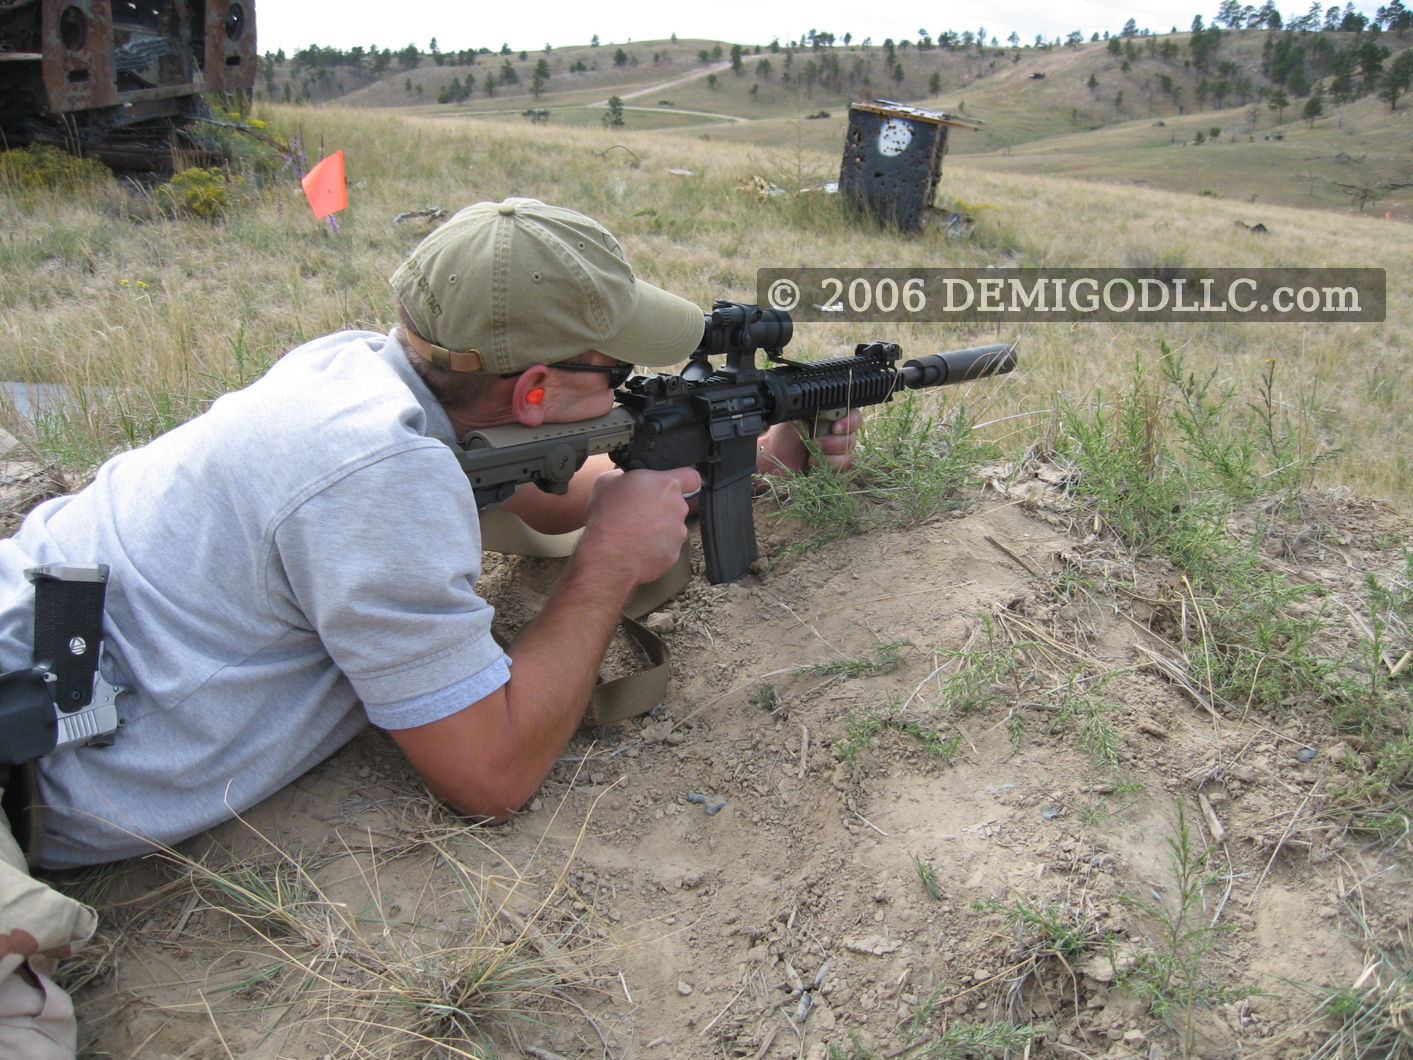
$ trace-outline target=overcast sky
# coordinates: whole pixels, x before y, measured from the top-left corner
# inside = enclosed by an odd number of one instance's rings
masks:
[[[365,4],[328,0],[256,0],[258,45],[262,52],[283,49],[289,54],[311,44],[347,49],[357,45],[397,49],[411,43],[424,50],[434,36],[441,51],[508,45],[518,51],[589,43],[595,34],[603,44],[671,37],[718,39],[745,44],[798,39],[810,29],[881,43],[886,38],[916,40],[920,27],[934,36],[947,29],[975,31],[980,28],[1003,42],[1013,30],[1028,44],[1040,33],[1049,39],[1080,29],[1087,39],[1093,32],[1117,32],[1130,17],[1155,33],[1188,28],[1195,13],[1210,21],[1220,1],[1152,0],[1068,0],[1063,5],[1042,0],[997,0],[993,2],[926,5],[902,2],[863,5],[854,0],[704,0],[677,4],[631,0],[605,4],[548,2],[449,4],[442,0],[374,0]],[[1286,16],[1305,14],[1311,0],[1275,0]],[[1354,3],[1357,9],[1372,14],[1379,1]]]

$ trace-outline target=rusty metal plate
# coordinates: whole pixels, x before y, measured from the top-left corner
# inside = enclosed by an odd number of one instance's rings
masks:
[[[945,152],[949,122],[933,120],[928,112],[919,113],[916,108],[851,104],[840,176],[840,190],[855,207],[906,232],[920,229],[927,210],[932,206]]]
[[[254,86],[256,67],[255,0],[39,0],[43,88],[49,111],[57,115],[104,107],[131,106],[135,112],[151,113],[155,102],[216,91],[248,90]],[[116,115],[113,124],[124,124],[128,117]]]

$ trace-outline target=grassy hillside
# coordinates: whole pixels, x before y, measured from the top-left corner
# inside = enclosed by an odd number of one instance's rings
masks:
[[[1185,33],[1043,47],[889,48],[876,44],[794,49],[749,44],[734,62],[730,41],[690,40],[565,48],[536,52],[415,58],[417,66],[373,76],[368,70],[313,69],[292,62],[265,65],[261,92],[272,99],[301,92],[355,106],[401,108],[425,117],[484,119],[575,127],[602,125],[610,96],[623,100],[622,138],[675,129],[684,135],[754,147],[767,158],[767,169],[798,174],[794,187],[820,183],[836,175],[850,100],[882,96],[979,117],[981,128],[953,132],[948,146],[955,164],[997,172],[1048,174],[1167,189],[1261,206],[1271,204],[1413,218],[1413,156],[1409,156],[1409,103],[1393,108],[1370,93],[1348,102],[1323,94],[1320,116],[1303,117],[1309,99],[1288,86],[1315,92],[1336,82],[1334,56],[1369,39],[1346,33],[1291,35],[1252,30],[1220,34],[1215,44]],[[1276,49],[1293,46],[1310,49],[1293,78],[1279,72]],[[1409,41],[1387,33],[1380,38],[1389,65]],[[547,75],[536,90],[532,84],[538,64]],[[459,85],[465,97],[438,102]]]
[[[217,223],[137,215],[119,187],[96,190],[74,203],[8,201],[26,217],[0,253],[5,377],[117,388],[139,403],[105,417],[92,409],[71,409],[51,443],[95,431],[105,446],[123,445],[167,424],[218,381],[243,378],[252,363],[329,329],[389,323],[386,275],[427,229],[425,221],[395,223],[395,214],[434,205],[450,211],[475,200],[527,194],[573,206],[601,218],[623,237],[641,271],[704,305],[719,296],[753,300],[755,271],[763,266],[824,265],[968,266],[1357,265],[1389,270],[1389,321],[1376,325],[1026,325],[1000,336],[967,326],[802,326],[795,345],[805,355],[832,353],[868,339],[893,339],[915,354],[1005,338],[1022,342],[1024,370],[985,395],[998,440],[1019,446],[1044,436],[1058,396],[1105,393],[1166,345],[1184,351],[1196,368],[1250,389],[1273,360],[1282,401],[1302,425],[1311,446],[1341,449],[1325,467],[1326,480],[1392,499],[1413,496],[1413,429],[1396,396],[1411,368],[1406,229],[1377,217],[1231,202],[1133,185],[1119,198],[1082,181],[987,169],[980,159],[957,159],[943,181],[944,197],[970,204],[978,224],[970,240],[948,240],[938,231],[898,239],[851,219],[835,196],[756,196],[750,179],[763,172],[788,177],[829,170],[835,155],[790,143],[761,147],[659,133],[419,117],[352,109],[280,107],[266,112],[273,123],[347,155],[351,203],[336,234],[311,219],[293,177],[250,179],[229,189],[227,214]],[[1225,144],[1167,151],[1208,158],[1241,146]],[[1261,219],[1271,236],[1253,238],[1233,225]]]

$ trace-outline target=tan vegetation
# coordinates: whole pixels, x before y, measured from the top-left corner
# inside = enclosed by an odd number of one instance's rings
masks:
[[[1340,450],[1325,466],[1324,479],[1399,502],[1413,494],[1409,426],[1397,400],[1397,381],[1409,372],[1409,307],[1396,282],[1407,261],[1403,227],[1370,217],[1268,206],[1261,209],[1138,187],[1124,188],[953,166],[943,179],[942,200],[977,218],[971,239],[890,238],[852,220],[836,197],[820,195],[759,197],[746,187],[757,174],[785,187],[837,175],[837,152],[812,152],[792,140],[758,148],[618,131],[461,123],[328,108],[279,111],[277,120],[309,155],[342,146],[349,158],[350,206],[335,232],[309,215],[291,169],[229,190],[239,201],[222,225],[154,215],[119,186],[27,207],[3,251],[3,373],[9,378],[113,389],[117,404],[92,455],[137,441],[189,413],[202,394],[244,379],[295,340],[342,327],[384,327],[389,321],[386,273],[429,228],[424,219],[397,224],[394,215],[434,205],[450,212],[472,201],[522,194],[567,203],[603,219],[632,243],[642,272],[706,305],[715,297],[754,298],[755,270],[765,266],[1363,266],[1388,270],[1389,319],[1381,325],[1027,325],[1003,336],[925,325],[856,330],[824,325],[804,327],[791,351],[821,357],[874,338],[899,342],[910,355],[1005,338],[1021,342],[1025,368],[998,390],[993,433],[1009,444],[1044,435],[1059,393],[1082,399],[1120,382],[1135,361],[1153,359],[1161,342],[1183,351],[1195,368],[1249,387],[1274,360],[1279,399],[1305,423],[1310,446]],[[1259,220],[1271,230],[1270,238],[1251,237],[1233,224]],[[90,404],[78,415],[94,423],[106,414]]]

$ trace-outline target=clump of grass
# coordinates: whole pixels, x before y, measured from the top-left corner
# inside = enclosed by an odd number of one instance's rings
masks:
[[[899,700],[895,699],[882,707],[869,708],[860,713],[849,715],[844,721],[845,736],[834,743],[835,754],[842,762],[853,763],[862,751],[871,746],[880,732],[891,729],[915,740],[925,753],[947,762],[956,758],[961,742],[961,733],[944,736],[941,730],[909,713]]]
[[[944,894],[934,866],[914,855],[910,855],[915,871],[924,890],[933,901],[942,901]]]
[[[940,991],[934,991],[930,997],[918,1005],[905,1028],[905,1046],[879,1054],[865,1046],[857,1035],[851,1035],[847,1046],[831,1042],[827,1047],[828,1060],[876,1060],[903,1055],[932,1058],[936,1060],[962,1060],[980,1055],[1020,1055],[1028,1050],[1036,1034],[1035,1029],[1005,1020],[979,1022],[943,1020],[937,1010]]]
[[[1319,1022],[1329,1028],[1323,1041],[1310,1055],[1313,1060],[1349,1057],[1368,1057],[1383,1060],[1409,1060],[1413,1055],[1413,956],[1404,945],[1380,946],[1372,944],[1372,933],[1355,910],[1354,917],[1362,928],[1369,951],[1365,966],[1352,985],[1327,991],[1315,1007],[1307,1023]]]
[[[1070,963],[1106,943],[1107,935],[1085,917],[1078,906],[1041,908],[1033,903],[1022,900],[1005,903],[985,899],[973,901],[972,907],[979,912],[1000,914],[1010,921],[1022,940],[1022,948],[1030,956],[1057,956]]]
[[[203,987],[209,1018],[236,1051],[285,1035],[285,1052],[314,1055],[331,1050],[349,1056],[430,1055],[480,1057],[494,1054],[510,1020],[545,1017],[552,1012],[574,1020],[585,1015],[572,993],[599,977],[580,918],[556,910],[565,892],[569,861],[543,894],[513,868],[501,875],[473,867],[463,854],[468,840],[475,846],[475,830],[449,821],[424,833],[420,847],[430,855],[428,885],[436,900],[425,912],[387,908],[377,877],[384,859],[397,855],[370,851],[354,856],[366,890],[366,901],[336,901],[320,882],[327,860],[265,846],[252,853],[191,858],[167,852],[178,876],[150,899],[170,899],[185,883],[193,897],[177,926],[187,947],[241,955],[239,971],[216,962]]]
[[[1413,656],[1413,550],[1404,550],[1404,573],[1386,583],[1369,574],[1365,580],[1368,614],[1357,657],[1334,689],[1335,719],[1342,731],[1355,734],[1372,750],[1365,754],[1348,753],[1336,764],[1339,770],[1331,779],[1330,792],[1333,802],[1355,828],[1391,843],[1405,838],[1413,825]]]
[[[1023,898],[1002,903],[988,898],[974,901],[971,907],[978,912],[994,914],[1004,918],[1012,934],[1009,944],[999,943],[994,949],[1001,951],[1007,970],[994,981],[1004,994],[1004,1011],[1014,1014],[1025,1010],[1025,995],[1031,984],[1048,972],[1059,971],[1069,980],[1074,980],[1076,962],[1090,954],[1104,951],[1112,946],[1111,936],[1083,898],[1063,906],[1041,905]],[[1014,1024],[1003,1022],[999,1026],[1014,1028]]]
[[[840,475],[823,470],[815,448],[814,470],[790,477],[776,487],[781,501],[779,515],[798,520],[812,529],[810,538],[784,549],[783,557],[817,548],[830,541],[888,527],[913,526],[958,505],[961,492],[976,480],[980,466],[995,455],[994,447],[977,439],[964,405],[936,414],[926,413],[920,395],[911,391],[895,401],[869,409],[857,451],[854,474]]]

